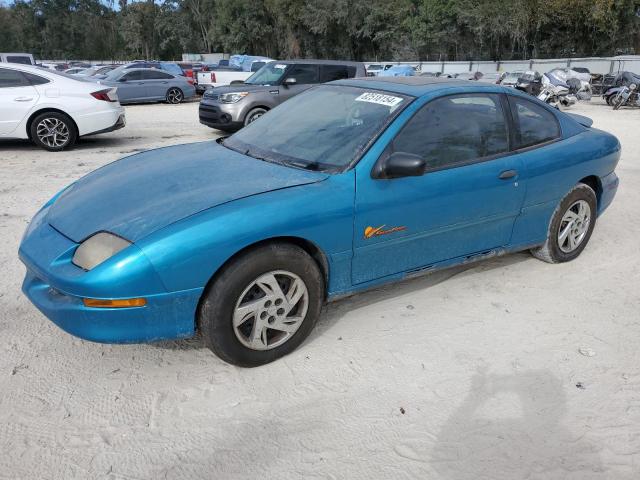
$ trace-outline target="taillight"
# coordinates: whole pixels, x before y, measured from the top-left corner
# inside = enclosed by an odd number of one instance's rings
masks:
[[[116,102],[118,99],[115,93],[115,89],[104,89],[106,90],[95,91],[97,92],[93,92],[89,93],[95,98],[102,101],[112,102]]]
[[[211,72],[210,75],[211,78],[210,79],[211,83],[216,83],[216,76],[214,72]]]
[[[192,85],[194,85],[195,82],[193,78],[190,78],[188,77],[186,78],[188,83]]]

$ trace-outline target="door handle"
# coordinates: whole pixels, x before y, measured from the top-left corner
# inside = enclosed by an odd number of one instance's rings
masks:
[[[15,96],[14,101],[22,102],[25,102],[33,100],[33,97],[16,97]]]
[[[505,180],[506,179],[510,179],[516,177],[518,173],[517,170],[512,169],[510,170],[506,170],[500,173],[499,177],[497,178]]]

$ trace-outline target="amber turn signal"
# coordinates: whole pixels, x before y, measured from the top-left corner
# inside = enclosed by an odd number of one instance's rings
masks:
[[[122,299],[100,299],[84,298],[83,301],[84,305],[88,307],[101,308],[118,308],[137,307],[141,307],[146,305],[146,299],[142,298]]]

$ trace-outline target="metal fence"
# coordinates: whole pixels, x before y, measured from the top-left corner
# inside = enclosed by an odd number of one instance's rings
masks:
[[[640,72],[640,56],[618,56],[612,57],[565,58],[561,59],[542,59],[499,61],[495,62],[489,61],[454,61],[432,62],[375,62],[365,63],[367,66],[371,64],[386,64],[409,65],[416,67],[422,72],[459,73],[480,72],[484,73],[531,70],[545,72],[557,67],[581,67],[588,68],[591,73],[605,74],[625,71]]]

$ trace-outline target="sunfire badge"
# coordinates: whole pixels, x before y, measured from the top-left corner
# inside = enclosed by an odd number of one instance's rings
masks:
[[[377,227],[367,226],[364,231],[364,238],[369,239],[373,237],[385,235],[406,230],[408,228],[405,226],[400,226],[392,227],[385,229],[386,225],[384,225]]]

